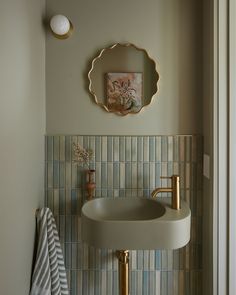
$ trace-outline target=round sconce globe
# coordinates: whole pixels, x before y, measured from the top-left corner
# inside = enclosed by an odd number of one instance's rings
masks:
[[[67,17],[66,17],[62,15],[56,15],[52,17],[50,22],[50,26],[53,32],[58,35],[63,35],[67,34],[70,29],[70,23]]]

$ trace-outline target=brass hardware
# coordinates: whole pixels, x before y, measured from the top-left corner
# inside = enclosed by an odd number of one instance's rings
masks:
[[[129,251],[127,250],[117,250],[116,253],[119,263],[119,294],[122,295],[129,295]]]
[[[172,180],[172,184],[170,188],[157,188],[151,193],[152,197],[156,197],[158,193],[163,192],[171,192],[172,194],[172,208],[178,210],[180,209],[180,183],[179,185],[180,177],[177,175],[173,175],[170,177],[159,177],[162,179],[170,179]]]
[[[138,53],[139,52],[143,53],[145,57],[149,60],[150,64],[152,64],[154,68],[154,72],[152,73],[151,74],[154,80],[153,84],[154,84],[152,93],[149,100],[145,102],[143,100],[143,104],[142,106],[138,112],[121,112],[119,111],[115,112],[118,115],[125,116],[123,115],[132,114],[136,114],[140,112],[143,108],[151,103],[155,94],[156,94],[158,90],[157,83],[159,80],[159,75],[156,68],[156,64],[154,60],[151,58],[146,50],[135,45],[131,43],[117,43],[102,49],[99,53],[92,61],[92,63],[90,69],[88,73],[89,85],[89,90],[90,94],[94,97],[95,103],[104,109],[108,112],[114,112],[108,108],[105,97],[104,98],[105,94],[104,92],[101,98],[94,88],[94,83],[92,77],[93,76],[99,61],[107,54],[111,52],[112,50],[120,47],[125,48],[131,48],[136,49]],[[120,70],[117,72],[121,72]],[[148,75],[150,74],[148,71]],[[130,72],[130,69],[129,71],[126,72]],[[149,65],[148,68],[150,67]]]

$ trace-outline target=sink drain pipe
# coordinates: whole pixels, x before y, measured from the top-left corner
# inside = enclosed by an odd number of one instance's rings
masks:
[[[117,250],[116,253],[119,263],[119,295],[129,295],[129,251],[127,250]]]

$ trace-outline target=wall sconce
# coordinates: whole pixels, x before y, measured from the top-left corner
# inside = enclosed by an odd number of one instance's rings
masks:
[[[61,39],[65,39],[72,35],[73,30],[73,26],[71,22],[68,18],[63,15],[56,15],[52,17],[50,21],[50,26],[52,33],[56,38]]]

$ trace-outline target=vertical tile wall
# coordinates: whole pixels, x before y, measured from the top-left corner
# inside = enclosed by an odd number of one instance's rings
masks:
[[[108,249],[96,249],[81,242],[80,224],[81,220],[81,208],[86,198],[84,168],[73,163],[72,142],[80,143],[83,147],[93,149],[94,157],[90,164],[90,168],[96,168],[96,197],[142,196],[149,197],[152,190],[156,187],[170,185],[167,180],[160,180],[160,176],[179,174],[181,178],[181,197],[189,203],[192,212],[191,229],[191,241],[185,248],[174,250],[130,251],[130,281],[131,295],[201,295],[202,240],[202,136],[46,136],[45,188],[46,194],[46,205],[51,208],[56,219],[64,254],[71,295],[118,295],[118,264],[114,252]]]

